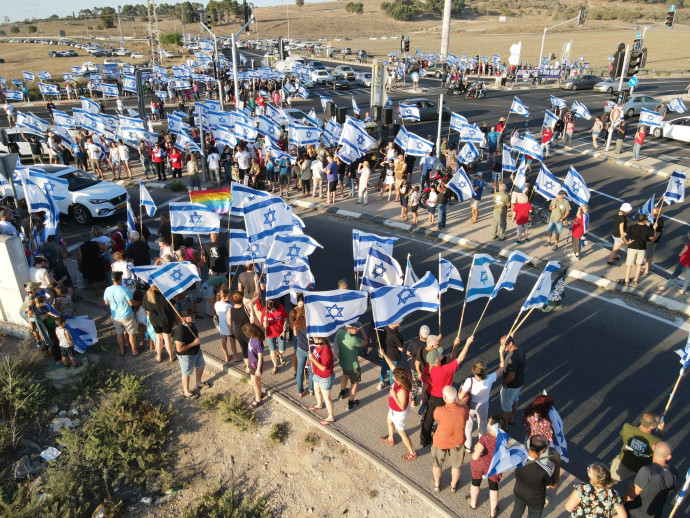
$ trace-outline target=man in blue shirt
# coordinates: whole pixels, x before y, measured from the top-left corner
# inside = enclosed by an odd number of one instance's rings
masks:
[[[333,156],[328,156],[328,164],[326,167],[326,173],[328,185],[327,196],[327,204],[335,204],[337,181],[338,183],[338,164]]]
[[[490,131],[487,135],[489,155],[497,152],[497,148],[500,135],[500,133],[496,131],[496,127],[491,127]]]
[[[111,315],[117,338],[118,345],[120,349],[121,357],[126,354],[124,342],[125,333],[127,333],[133,356],[139,355],[136,342],[136,338],[138,331],[138,327],[132,307],[132,296],[128,290],[122,286],[122,272],[115,271],[111,273],[112,285],[108,287],[104,292],[104,304],[110,308]]]
[[[483,192],[484,184],[482,177],[482,172],[478,172],[473,182],[472,186],[474,191],[470,205],[472,213],[472,217],[470,219],[471,223],[476,223],[478,220],[478,213],[479,203],[481,200]]]

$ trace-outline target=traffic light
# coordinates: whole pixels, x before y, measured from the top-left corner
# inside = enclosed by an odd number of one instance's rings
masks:
[[[249,7],[246,1],[247,0],[245,0],[243,4],[245,24],[248,23],[249,19]]]
[[[410,48],[410,43],[409,36],[406,36],[405,39],[404,46],[404,50],[405,52],[409,52]]]
[[[610,72],[612,78],[616,78],[620,77],[623,71],[624,62],[625,58],[625,44],[621,43],[617,47],[617,49],[614,54],[614,59],[612,68]]]
[[[586,10],[584,9],[580,9],[578,19],[578,25],[583,25],[585,21],[585,16]]]
[[[644,53],[641,51],[632,51],[631,53],[627,71],[625,77],[630,78],[636,75],[641,67],[643,63],[644,57]]]
[[[404,52],[405,50],[405,35],[401,35],[400,42],[401,52]]]
[[[666,22],[666,26],[669,28],[673,28],[673,27],[675,20],[675,16],[676,12],[675,10],[671,10],[667,12]]]

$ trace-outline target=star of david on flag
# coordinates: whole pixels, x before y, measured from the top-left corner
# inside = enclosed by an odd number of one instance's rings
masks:
[[[516,150],[542,162],[543,162],[543,157],[542,153],[541,144],[536,141],[532,136],[526,133],[521,138],[515,145],[513,148]]]
[[[643,125],[647,125],[651,127],[660,127],[663,118],[662,114],[656,112],[645,108],[641,108],[638,124]]]
[[[576,202],[580,206],[584,205],[588,203],[591,195],[589,190],[582,176],[571,166],[567,175],[563,183],[563,188],[566,192],[569,198]]]
[[[459,167],[456,172],[446,186],[458,196],[459,202],[462,202],[472,198],[474,192],[472,184],[463,168]]]
[[[415,105],[399,104],[398,109],[398,113],[403,120],[410,120],[416,122],[420,121],[420,115],[419,108]]]
[[[418,310],[436,312],[439,308],[439,284],[431,272],[427,272],[418,282],[411,286],[384,286],[373,290],[370,294],[374,324],[378,328],[398,322],[411,313]]]
[[[404,126],[401,126],[398,133],[395,138],[394,142],[402,149],[404,150],[408,147],[409,133]]]
[[[355,321],[366,312],[368,303],[368,294],[362,291],[346,290],[332,290],[334,291],[314,292],[304,292],[304,303],[306,322],[306,332],[308,336],[330,336],[344,325]]]
[[[554,439],[552,445],[555,450],[559,453],[562,461],[569,462],[569,458],[567,446],[567,442],[564,435],[563,424],[562,420],[554,406],[549,411],[549,418],[552,424]]]
[[[544,120],[542,126],[545,127],[553,128],[558,120],[558,118],[554,113],[547,109],[545,112]]]
[[[535,190],[545,198],[548,200],[556,199],[558,193],[561,189],[561,185],[558,179],[550,172],[546,166],[542,164],[539,173],[535,182]]]
[[[509,291],[513,290],[519,273],[522,267],[532,259],[527,255],[519,251],[513,251],[508,258],[502,272],[490,297],[490,299],[495,298],[501,289],[505,289]]]
[[[242,229],[231,229],[229,233],[230,250],[229,251],[229,262],[230,266],[235,266],[244,265],[250,263],[259,263],[265,261],[271,244],[268,240],[250,244],[247,237],[246,231]]]
[[[347,164],[351,164],[360,158],[362,154],[358,148],[349,141],[345,139],[341,139],[342,143],[336,154],[343,162]]]
[[[58,85],[39,82],[38,85],[40,91],[42,95],[49,95],[60,96],[61,94]]]
[[[529,109],[515,96],[511,106],[509,113],[514,113],[525,117],[529,117]]]
[[[340,135],[339,144],[342,144],[343,141],[348,141],[350,145],[359,150],[360,155],[376,146],[376,140],[367,133],[365,127],[364,123],[351,117],[347,116]]]
[[[532,308],[538,308],[543,307],[548,300],[548,297],[551,291],[552,279],[552,274],[560,268],[558,261],[550,261],[546,266],[537,280],[528,297],[523,304],[520,310],[521,313]]]
[[[510,147],[504,144],[503,143],[502,152],[502,171],[510,173],[515,172],[517,168],[514,158],[512,156]]]
[[[156,213],[157,207],[150,194],[142,181],[140,181],[140,205],[143,206],[144,210],[149,217],[153,217]]]
[[[208,234],[218,232],[220,227],[220,218],[218,214],[210,208],[202,204],[186,202],[173,202],[169,204],[170,214],[171,232],[176,233],[189,234]]]
[[[517,443],[508,448],[508,443],[510,436],[499,428],[497,424],[493,424],[497,433],[495,450],[487,474],[482,478],[488,478],[525,465],[529,462],[528,452],[521,444]]]
[[[360,289],[370,290],[383,286],[389,286],[400,285],[402,281],[403,273],[399,263],[390,255],[373,244],[369,250],[368,258],[364,267]]]
[[[135,217],[130,203],[128,200],[126,209],[127,211],[127,228],[128,234],[132,231],[138,231],[136,225]]]
[[[668,110],[671,111],[678,113],[682,113],[681,114],[686,112],[686,108],[684,104],[681,99],[680,97],[674,99],[670,102],[667,105]]]
[[[453,112],[452,111],[450,121],[450,129],[451,129],[459,133],[462,131],[463,126],[469,124],[468,120],[463,116],[457,113]]]
[[[670,178],[665,192],[663,196],[664,201],[668,204],[679,203],[684,201],[685,195],[685,189],[686,173],[680,172],[674,170]]]
[[[148,277],[159,289],[166,299],[170,300],[179,294],[185,291],[200,279],[195,265],[186,261],[184,262],[176,262],[158,266],[155,270],[149,270]]]
[[[571,108],[576,117],[583,118],[587,120],[591,120],[591,115],[589,111],[585,105],[575,100]]]
[[[314,284],[315,280],[310,270],[308,262],[305,258],[300,258],[290,264],[280,262],[276,263],[266,263],[265,271],[266,275],[266,298],[271,299],[279,297],[291,292],[303,292],[308,290],[310,286]]]
[[[468,285],[466,295],[466,302],[470,302],[479,298],[487,297],[491,296],[495,288],[493,275],[489,267],[497,261],[487,254],[474,254],[473,261],[468,280]]]
[[[465,287],[459,272],[455,266],[448,260],[441,258],[439,253],[439,290],[441,294],[445,293],[449,288],[461,291],[465,291]]]
[[[430,141],[426,140],[412,132],[408,132],[407,145],[405,149],[406,154],[412,156],[418,156],[422,157],[427,155],[434,149],[434,144]]]
[[[468,164],[472,162],[479,157],[479,152],[476,147],[473,143],[468,141],[459,152],[457,157],[460,162],[464,164]]]
[[[291,233],[293,228],[292,215],[292,211],[281,198],[274,196],[268,197],[258,197],[252,201],[246,200],[243,205],[244,213],[245,225],[250,243],[263,240],[279,233]]]
[[[373,234],[367,233],[353,228],[353,247],[354,269],[355,272],[363,271],[366,262],[368,258],[370,249],[375,246],[387,254],[392,257],[394,245],[398,238],[392,237],[383,237]]]
[[[486,136],[476,124],[463,124],[460,133],[459,140],[465,142],[472,142],[481,143],[486,140]]]
[[[552,95],[550,97],[551,102],[551,106],[554,108],[566,108],[567,104],[565,100]]]
[[[291,121],[289,125],[289,140],[290,144],[300,146],[312,145],[317,144],[321,135],[320,130],[309,125]]]
[[[285,262],[292,263],[301,258],[307,257],[311,254],[318,248],[323,248],[323,246],[311,237],[304,234],[299,235],[287,234],[279,234],[275,236],[267,257],[269,261]]]

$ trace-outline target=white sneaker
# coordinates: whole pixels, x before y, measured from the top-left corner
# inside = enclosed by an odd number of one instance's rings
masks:
[[[379,382],[377,386],[378,391],[379,390],[383,390],[385,385],[384,384],[383,382]]]

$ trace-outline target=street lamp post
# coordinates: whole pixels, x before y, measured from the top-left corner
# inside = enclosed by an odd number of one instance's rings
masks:
[[[583,16],[581,11],[577,17],[570,19],[560,23],[548,28],[544,28],[539,59],[538,57],[537,63],[535,68],[541,68],[541,62],[543,55],[546,35],[547,31],[558,27],[565,24],[580,20],[580,17]]]
[[[233,63],[233,77],[235,100],[235,106],[238,107],[239,97],[239,87],[237,65],[237,52],[236,41],[240,34],[254,21],[253,10],[253,4],[250,4],[251,8],[251,14],[248,21],[240,29],[236,34],[234,33],[231,34],[232,55]]]
[[[213,38],[214,46],[214,66],[215,78],[218,83],[219,95],[221,112],[224,108],[223,96],[222,77],[222,73],[218,70],[220,67],[217,44],[217,38],[215,34],[201,21],[201,26],[210,33]]]
[[[120,34],[120,42],[122,46],[124,44],[124,40],[122,28],[120,13],[121,15],[121,6],[118,6],[118,12],[117,10],[118,18],[118,22]]]

